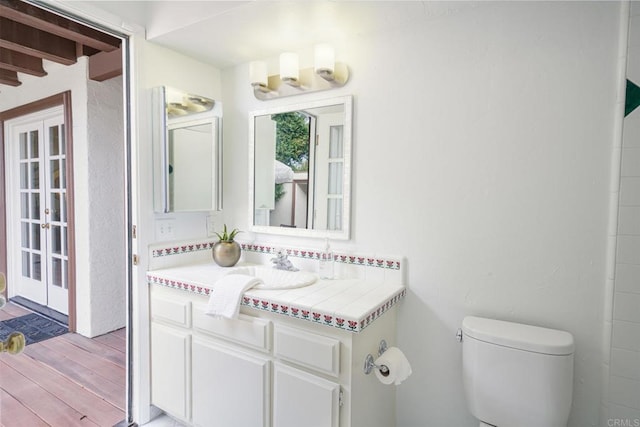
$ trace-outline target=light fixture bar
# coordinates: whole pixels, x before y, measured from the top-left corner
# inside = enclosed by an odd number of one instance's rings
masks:
[[[299,70],[298,85],[294,86],[284,82],[278,74],[268,76],[267,86],[263,88],[253,86],[254,96],[260,100],[266,100],[327,90],[342,87],[348,82],[349,76],[349,70],[346,64],[337,62],[334,67],[333,80],[328,80],[317,74],[314,67],[305,68]]]

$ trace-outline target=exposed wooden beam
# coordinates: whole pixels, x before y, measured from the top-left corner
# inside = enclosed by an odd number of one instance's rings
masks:
[[[34,27],[47,32],[102,51],[111,51],[116,49],[120,46],[121,40],[117,38],[42,9],[36,6],[21,1],[11,0],[0,0],[0,16],[19,22],[28,26]]]
[[[0,48],[0,69],[4,69],[28,74],[39,77],[47,76],[47,74],[43,67],[43,63],[42,59],[27,55],[22,53]]]
[[[117,76],[122,74],[122,53],[120,48],[118,50],[110,52],[101,52],[95,55],[89,57],[89,79],[97,81],[103,81]]]
[[[65,65],[70,65],[76,63],[76,44],[74,41],[39,30],[0,16],[0,47],[2,47],[29,55],[49,60]]]
[[[17,73],[18,72],[3,69],[0,69],[0,84],[2,84],[12,86],[18,86],[22,83],[18,80]]]
[[[78,56],[78,57],[83,56],[92,56],[100,52],[102,52],[98,50],[88,46],[81,45],[81,50],[79,55]]]

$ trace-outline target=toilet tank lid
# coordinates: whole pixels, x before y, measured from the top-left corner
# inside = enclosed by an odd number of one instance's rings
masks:
[[[481,341],[527,351],[553,355],[571,355],[574,351],[574,342],[573,337],[569,332],[523,324],[471,316],[466,316],[463,321],[462,327],[464,334]]]

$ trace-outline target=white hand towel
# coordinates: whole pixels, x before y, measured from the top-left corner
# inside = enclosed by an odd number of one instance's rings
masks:
[[[222,317],[232,319],[238,317],[241,297],[245,291],[258,284],[263,283],[261,279],[252,276],[240,274],[227,274],[216,282],[210,295],[206,313],[216,317]]]

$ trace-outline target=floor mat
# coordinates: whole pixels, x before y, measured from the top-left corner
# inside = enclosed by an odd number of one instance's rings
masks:
[[[4,340],[14,331],[20,332],[25,335],[26,345],[28,345],[64,334],[68,332],[68,327],[51,320],[36,313],[26,315],[10,319],[4,321],[0,321],[0,339]]]

